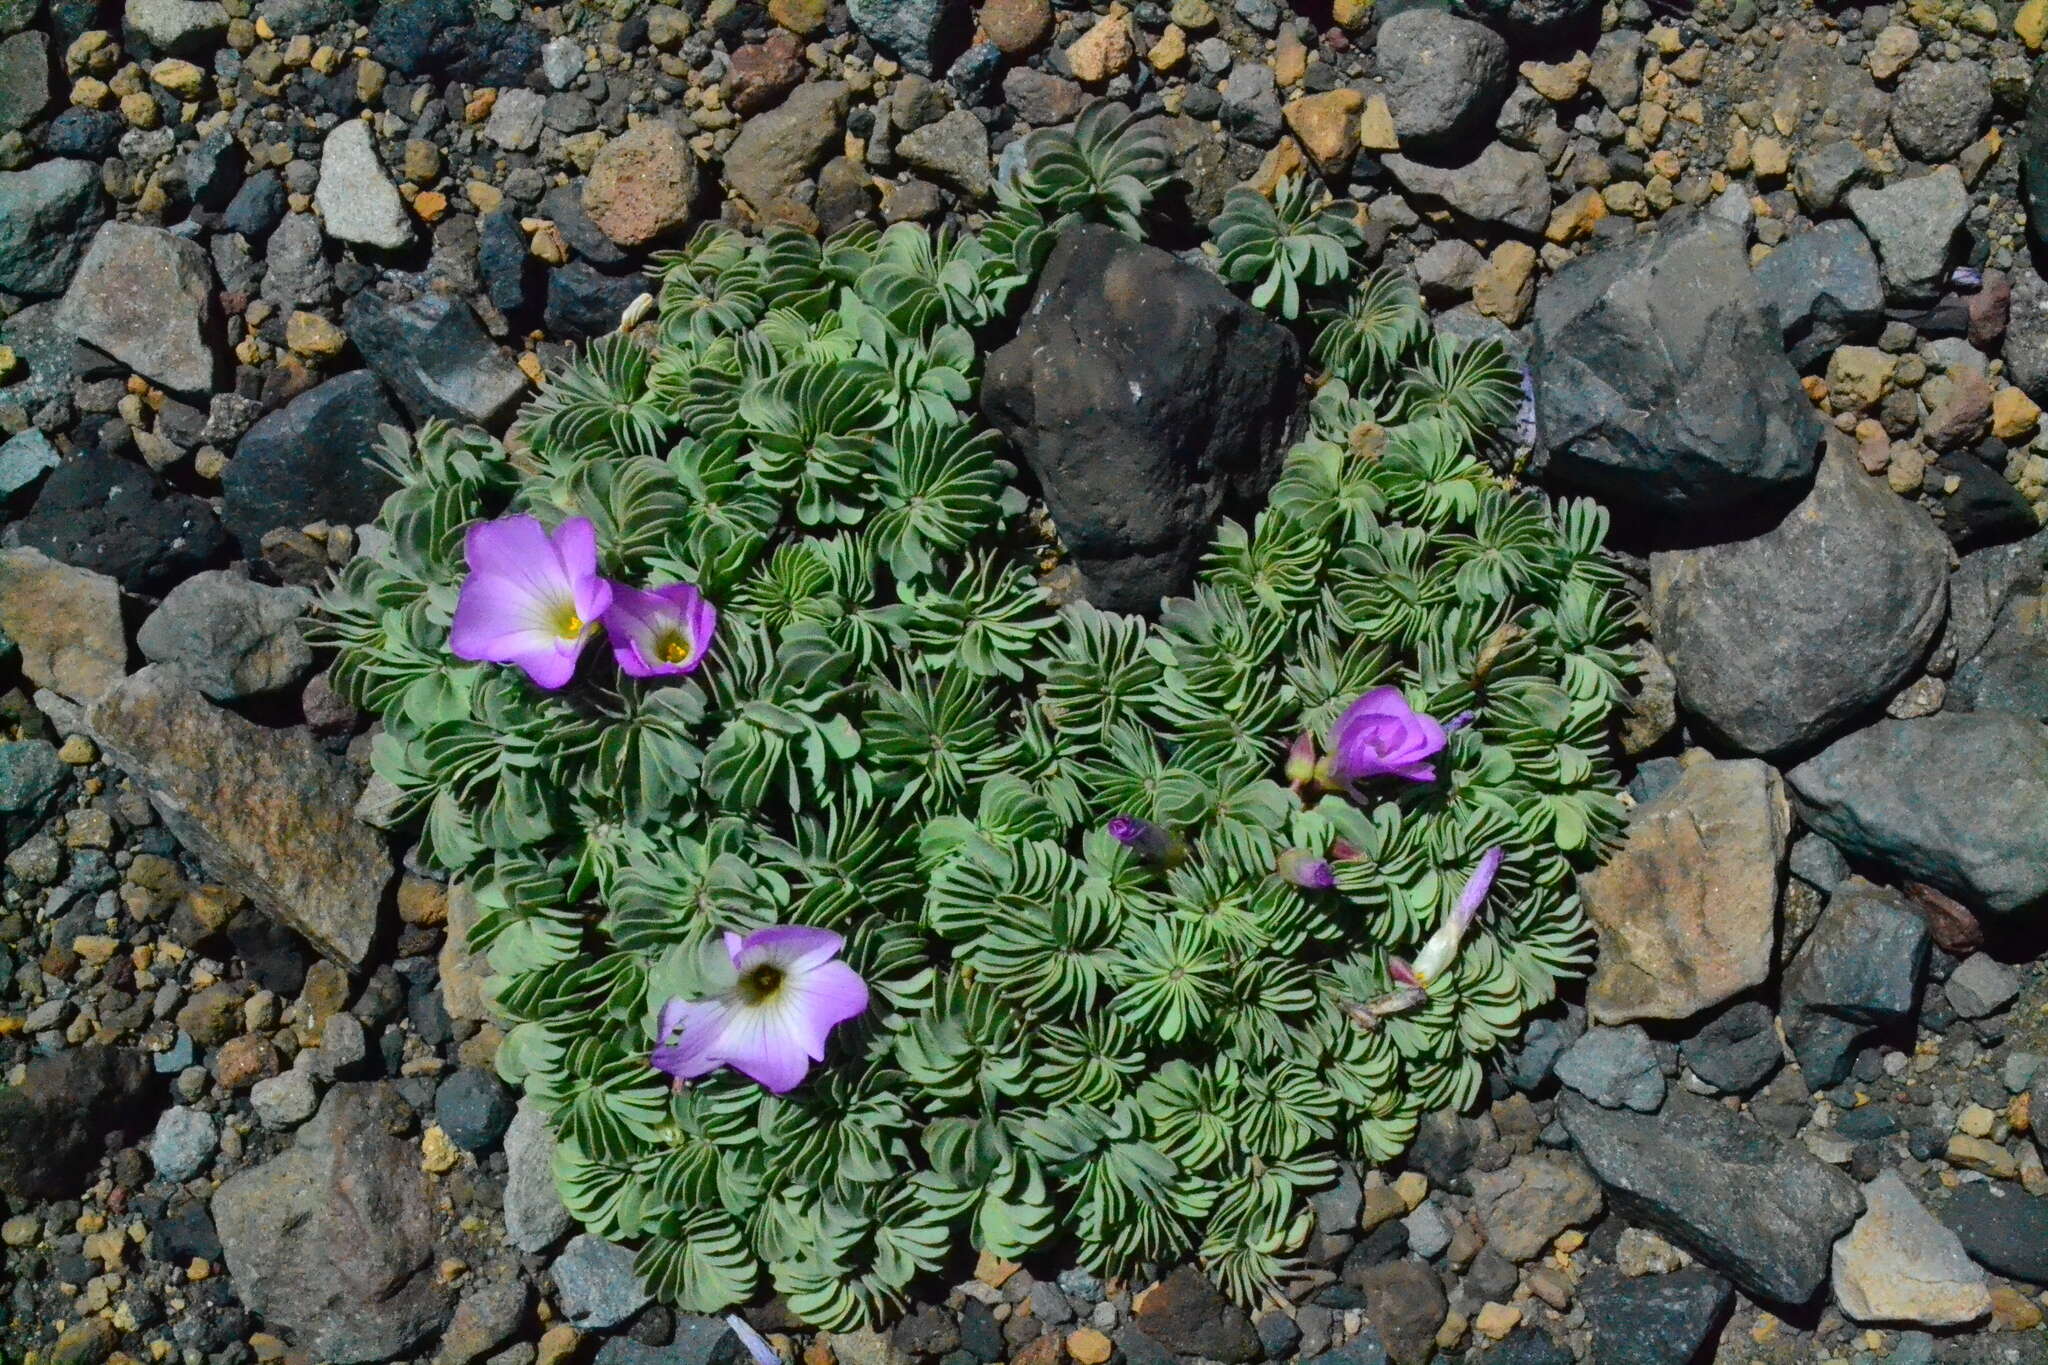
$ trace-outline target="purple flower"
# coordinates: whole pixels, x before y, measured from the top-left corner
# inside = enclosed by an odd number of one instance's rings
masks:
[[[1118,815],[1110,819],[1107,826],[1108,832],[1142,861],[1157,863],[1168,862],[1174,855],[1177,840],[1166,831],[1152,823],[1134,816]]]
[[[691,584],[677,583],[645,591],[614,584],[611,605],[602,618],[619,668],[633,677],[647,678],[683,675],[695,670],[708,649],[719,617],[716,608]]]
[[[1352,704],[1339,718],[1330,732],[1328,751],[1320,765],[1319,777],[1325,786],[1345,789],[1374,778],[1391,776],[1419,782],[1434,781],[1437,770],[1428,760],[1445,747],[1446,731],[1437,721],[1412,709],[1398,688],[1388,686],[1371,690]]]
[[[652,1066],[680,1081],[697,1078],[728,1064],[778,1095],[802,1082],[812,1062],[823,1060],[826,1039],[833,1027],[866,1011],[870,999],[866,983],[845,963],[835,960],[845,940],[831,931],[803,926],[771,926],[743,937],[729,932],[723,937],[733,972],[733,983],[714,999],[692,1002],[670,999],[661,1012]]]
[[[1306,890],[1325,891],[1334,889],[1337,885],[1333,868],[1328,861],[1302,849],[1290,848],[1281,853],[1276,861],[1276,875],[1293,886]]]
[[[598,575],[595,528],[587,518],[566,520],[551,536],[532,516],[516,515],[470,527],[465,544],[470,574],[460,589],[449,644],[458,659],[518,665],[536,685],[549,689],[562,687],[573,677],[578,658],[613,598],[613,587]]]
[[[1968,266],[1955,267],[1951,274],[1948,282],[1957,289],[1973,291],[1982,288],[1983,276],[1981,269]]]
[[[1495,846],[1482,855],[1478,866],[1468,880],[1451,914],[1424,945],[1412,970],[1416,983],[1426,988],[1443,975],[1454,961],[1463,937],[1486,899],[1504,858],[1504,849]]]

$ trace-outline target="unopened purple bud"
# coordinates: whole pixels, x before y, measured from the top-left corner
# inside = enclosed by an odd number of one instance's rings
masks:
[[[1516,413],[1516,434],[1518,443],[1525,446],[1534,446],[1537,435],[1536,397],[1532,372],[1525,366],[1520,375],[1522,397]]]
[[[1457,714],[1443,726],[1446,734],[1454,733],[1472,724],[1476,717],[1476,713],[1470,709]]]
[[[1334,890],[1337,884],[1333,868],[1329,862],[1305,850],[1290,848],[1281,853],[1276,862],[1276,874],[1283,880],[1301,889],[1315,891]]]
[[[1454,916],[1460,931],[1471,923],[1487,896],[1504,860],[1504,848],[1497,846],[1487,850],[1482,856],[1478,866],[1464,888],[1455,907]]]
[[[1133,816],[1119,815],[1111,818],[1107,826],[1109,834],[1142,860],[1155,863],[1165,861],[1171,849],[1171,840],[1167,833],[1152,823]]]
[[[1976,290],[1982,287],[1982,271],[1975,267],[1964,266],[1953,269],[1949,281],[1952,286],[1966,290]]]

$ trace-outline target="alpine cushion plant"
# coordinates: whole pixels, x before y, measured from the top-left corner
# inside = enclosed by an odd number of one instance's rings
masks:
[[[1151,622],[1045,602],[1021,492],[972,406],[983,345],[1020,303],[1060,214],[1020,193],[980,236],[946,240],[907,226],[816,242],[784,230],[750,241],[714,229],[664,263],[654,338],[607,337],[552,381],[505,443],[434,424],[386,452],[398,484],[371,543],[328,596],[339,686],[385,721],[372,753],[381,806],[417,830],[417,855],[464,883],[505,1035],[496,1063],[551,1119],[562,1196],[587,1231],[631,1244],[652,1290],[695,1312],[776,1290],[806,1320],[833,1328],[879,1317],[965,1242],[1012,1259],[1061,1238],[1104,1274],[1193,1253],[1242,1299],[1286,1278],[1339,1158],[1390,1159],[1427,1111],[1477,1096],[1484,1062],[1589,956],[1573,882],[1620,826],[1605,725],[1625,667],[1600,514],[1588,504],[1549,505],[1504,484],[1472,453],[1513,411],[1499,350],[1433,339],[1412,293],[1376,274],[1365,309],[1329,297],[1307,431],[1252,525],[1222,525],[1194,590]],[[597,574],[617,587],[603,633],[671,671],[586,664],[554,690],[501,663],[450,660],[470,527],[516,515],[593,526]],[[1375,755],[1390,771],[1317,781],[1319,757]],[[632,593],[690,583],[701,605],[666,598],[656,626]]]

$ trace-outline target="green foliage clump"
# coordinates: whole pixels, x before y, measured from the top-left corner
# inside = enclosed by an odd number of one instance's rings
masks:
[[[1251,302],[1291,320],[1299,316],[1305,284],[1316,291],[1350,278],[1354,265],[1354,251],[1364,242],[1357,218],[1360,208],[1331,201],[1312,178],[1282,177],[1271,199],[1248,186],[1238,186],[1226,196],[1222,212],[1211,225],[1220,255],[1220,271],[1225,279],[1242,284],[1256,282]]]
[[[1624,670],[1600,515],[1589,503],[1552,507],[1502,484],[1472,452],[1511,412],[1514,383],[1497,350],[1434,340],[1413,291],[1382,275],[1322,320],[1308,430],[1253,523],[1222,525],[1191,597],[1167,603],[1157,623],[1044,600],[1012,470],[973,411],[983,341],[1036,270],[1057,213],[1137,221],[1149,172],[1097,169],[1058,193],[1030,187],[978,238],[857,230],[824,245],[787,231],[752,240],[712,230],[663,264],[653,339],[604,338],[549,384],[506,442],[433,424],[387,453],[397,483],[375,542],[329,594],[341,689],[384,717],[374,768],[428,859],[470,887],[506,1035],[497,1065],[551,1117],[563,1198],[586,1230],[638,1245],[638,1269],[663,1298],[705,1312],[774,1288],[806,1320],[833,1327],[879,1316],[966,1242],[1009,1258],[1070,1238],[1088,1267],[1114,1273],[1195,1251],[1230,1292],[1247,1299],[1286,1276],[1338,1160],[1394,1157],[1426,1111],[1477,1096],[1483,1060],[1588,959],[1573,882],[1620,823],[1604,728]],[[561,693],[538,692],[516,670],[459,663],[446,647],[468,525],[512,511],[594,520],[608,577],[697,583],[723,613],[707,663],[684,681],[640,683],[597,661]],[[702,945],[772,923],[833,928],[874,996],[802,1087],[780,1098],[727,1070],[676,1091],[647,1062],[660,1004],[699,993]],[[1286,748],[1369,688],[1392,683],[1431,715],[1475,714],[1439,758],[1440,780],[1306,802],[1280,778]],[[1411,955],[1445,915],[1483,850],[1508,850],[1487,910],[1423,1006],[1365,1030],[1343,1009],[1389,991],[1388,956]],[[1186,853],[1169,868],[1142,863],[1104,828],[1115,814],[1171,828]],[[1338,858],[1336,891],[1303,891],[1273,873],[1287,849]],[[1134,162],[1099,125],[1073,140],[1089,164]]]

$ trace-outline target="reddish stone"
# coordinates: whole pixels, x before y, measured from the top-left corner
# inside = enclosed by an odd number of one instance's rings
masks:
[[[800,82],[803,72],[799,41],[794,34],[782,29],[760,43],[742,46],[731,54],[727,79],[729,103],[736,112],[747,115],[772,107]]]

